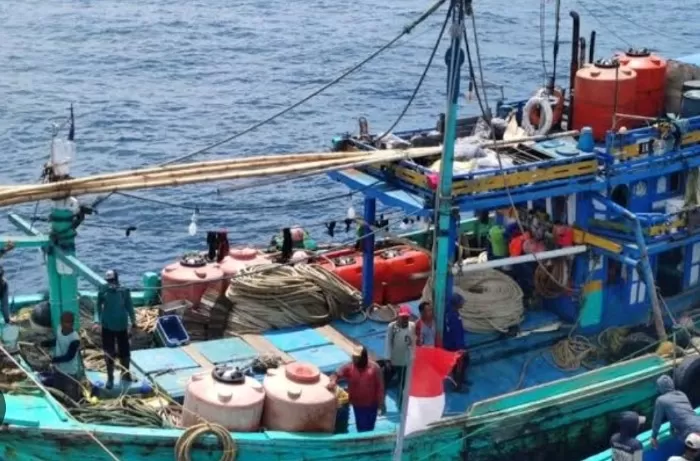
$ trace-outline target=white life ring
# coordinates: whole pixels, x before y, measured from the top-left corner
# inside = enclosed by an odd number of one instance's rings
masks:
[[[546,96],[535,95],[526,104],[523,109],[522,118],[522,127],[529,136],[537,136],[546,135],[551,130],[553,122],[553,112],[549,98]],[[530,112],[537,106],[540,110],[540,122],[536,130],[530,120]]]

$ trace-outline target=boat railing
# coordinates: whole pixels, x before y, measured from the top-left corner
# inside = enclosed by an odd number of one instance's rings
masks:
[[[675,160],[679,169],[685,169],[700,166],[700,116],[686,119],[670,120],[662,120],[655,122],[652,126],[614,132],[609,132],[606,138],[605,153],[600,154],[606,165],[606,170],[611,173],[624,173],[637,168],[649,168],[650,164],[663,165]],[[686,162],[692,159],[696,161],[682,164],[677,160],[682,160]],[[658,174],[658,170],[651,172]]]

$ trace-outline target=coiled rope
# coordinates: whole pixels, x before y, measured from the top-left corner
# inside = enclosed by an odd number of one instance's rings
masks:
[[[229,314],[226,334],[232,335],[257,332],[306,324],[321,324],[344,316],[349,317],[361,310],[361,294],[346,282],[327,269],[317,265],[297,264],[293,266],[278,264],[270,264],[242,270],[231,282],[225,296],[234,304]]]
[[[563,257],[541,262],[537,267],[534,274],[534,284],[536,292],[544,298],[553,299],[563,295],[570,291],[566,288],[568,283],[570,272],[571,274],[571,264],[568,258]]]
[[[222,455],[218,461],[234,461],[237,454],[237,446],[228,430],[219,424],[202,423],[188,428],[178,439],[175,446],[175,459],[178,461],[192,461],[191,453],[193,445],[198,439],[206,434],[214,435],[218,440],[222,451]]]
[[[465,330],[476,333],[506,332],[512,327],[518,325],[522,322],[524,313],[523,300],[523,292],[516,282],[500,271],[490,269],[482,271],[468,273],[455,278],[455,292],[460,293],[464,299],[464,304],[459,312]]]

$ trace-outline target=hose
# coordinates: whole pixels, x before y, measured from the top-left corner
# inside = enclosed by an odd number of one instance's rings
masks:
[[[230,433],[227,429],[218,424],[212,424],[204,423],[189,427],[178,439],[175,446],[175,459],[178,461],[192,461],[191,452],[192,448],[197,439],[206,434],[211,434],[217,437],[220,446],[223,453],[218,461],[234,461],[237,454],[237,446]]]
[[[524,316],[523,298],[523,292],[517,283],[507,275],[499,271],[490,269],[482,271],[469,273],[459,276],[455,280],[455,292],[460,293],[464,299],[464,304],[459,313],[465,330],[475,333],[506,332],[512,327],[520,324]]]
[[[567,293],[567,287],[570,271],[570,263],[567,257],[563,257],[546,261],[538,265],[534,275],[534,285],[536,293],[544,298],[551,299],[557,298]]]
[[[231,281],[225,296],[234,304],[229,314],[226,333],[231,336],[246,333],[257,333],[262,331],[306,324],[314,325],[326,323],[342,317],[350,318],[361,310],[361,294],[351,286],[332,272],[318,265],[298,264],[293,266],[277,264],[271,264],[243,270]]]

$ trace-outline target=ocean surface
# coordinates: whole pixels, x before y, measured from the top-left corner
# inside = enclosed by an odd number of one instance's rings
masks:
[[[167,0],[1,0],[0,5],[0,178],[2,185],[36,183],[49,153],[52,124],[63,124],[71,102],[75,106],[78,153],[73,172],[77,176],[142,167],[166,162],[229,136],[299,100],[385,44],[431,5],[427,0],[405,0],[400,2],[308,0],[296,2],[274,0],[202,1]],[[353,236],[340,231],[333,240],[324,233],[324,221],[343,220],[351,199],[360,213],[360,197],[343,196],[349,190],[320,176],[219,194],[218,189],[252,183],[235,182],[133,192],[162,204],[114,195],[99,205],[99,215],[90,217],[79,230],[78,257],[100,272],[115,267],[126,285],[138,288],[143,271],[157,271],[186,251],[205,247],[206,229],[227,228],[233,244],[264,244],[282,227],[300,223],[319,241],[345,242]],[[393,123],[415,86],[430,55],[446,10],[445,6],[394,47],[329,90],[289,114],[219,148],[191,159],[198,160],[272,153],[328,150],[332,136],[357,129],[357,117],[367,116],[372,131],[383,131]],[[568,82],[571,24],[568,11],[575,8],[582,15],[582,35],[597,29],[597,58],[630,46],[651,48],[670,58],[697,52],[700,11],[697,0],[685,2],[618,0],[562,1],[561,42],[557,70],[560,85]],[[474,1],[474,8],[486,79],[502,86],[506,97],[527,97],[543,83],[539,1]],[[432,127],[445,106],[445,39],[419,95],[398,128]],[[36,292],[47,285],[39,251],[24,249],[7,256],[4,265],[14,294]],[[48,202],[1,210],[0,233],[14,233],[5,215],[12,210],[30,219],[47,217]],[[544,39],[547,71],[552,72],[552,44],[554,33],[554,1],[547,1]],[[195,206],[200,210],[197,236],[186,233]],[[463,98],[461,113],[475,114],[479,107]],[[322,203],[305,203],[328,195],[336,198]],[[124,232],[128,226],[138,227],[128,238]],[[499,90],[489,92],[492,103],[499,97]],[[82,197],[86,204],[96,197]]]

